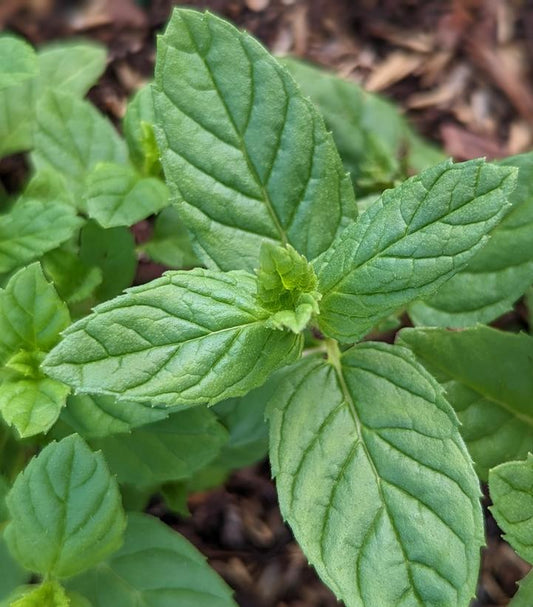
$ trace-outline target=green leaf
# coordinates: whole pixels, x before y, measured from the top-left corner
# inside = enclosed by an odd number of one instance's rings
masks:
[[[323,294],[319,324],[325,334],[345,342],[358,340],[381,319],[415,300],[432,293],[463,266],[486,241],[486,235],[501,219],[508,207],[506,197],[515,185],[515,169],[487,164],[481,159],[458,164],[445,162],[406,181],[396,189],[388,190],[341,235],[318,263],[319,289]]]
[[[533,602],[533,572],[529,572],[528,575],[519,582],[519,587],[517,592],[510,602],[508,607],[530,607]]]
[[[443,329],[406,329],[401,331],[399,343],[407,345],[432,374],[440,381],[447,392],[448,399],[456,411],[462,424],[460,430],[474,460],[479,476],[486,481],[489,469],[508,460],[524,458],[533,448],[533,410],[531,399],[533,392],[533,338],[524,334],[514,334],[481,326],[454,333]]]
[[[164,35],[159,38],[154,93],[156,132],[168,185],[185,224],[193,235],[195,249],[203,262],[210,268],[252,270],[257,267],[260,246],[263,241],[290,244],[309,259],[313,259],[328,248],[337,234],[357,214],[350,179],[345,173],[331,137],[316,109],[301,93],[289,73],[251,37],[211,14],[176,8]]]
[[[111,470],[116,474],[119,481],[141,487],[155,486],[164,482],[189,478],[218,455],[222,446],[228,439],[227,433],[222,425],[218,423],[215,414],[205,408],[197,408],[172,414],[169,418],[138,428],[131,433],[112,436],[92,442],[102,451]]]
[[[130,226],[161,210],[168,205],[168,189],[162,181],[156,178],[142,178],[133,168],[110,163],[100,163],[88,176],[87,183],[86,204],[89,216],[97,221],[105,228],[120,226]]]
[[[128,145],[131,162],[146,175],[152,175],[157,177],[162,175],[162,169],[159,158],[159,150],[156,140],[154,130],[155,117],[152,96],[151,84],[149,83],[140,89],[129,102],[126,111],[123,121],[123,131]]]
[[[438,605],[464,607],[475,592],[483,534],[479,485],[457,427],[459,423],[437,384],[405,349],[385,344],[366,342],[343,353],[333,352],[329,364],[320,356],[308,356],[287,370],[270,404],[269,416],[271,424],[270,455],[281,507],[308,559],[346,607],[417,606]]]
[[[5,531],[5,536],[9,549],[20,563],[29,570],[61,578],[72,576],[96,564],[116,550],[121,545],[125,524],[125,518],[116,481],[110,474],[101,453],[93,453],[78,435],[72,435],[59,442],[50,443],[27,466],[17,478],[7,498],[7,503],[12,519]]]
[[[302,89],[320,109],[327,126],[331,131],[345,167],[351,174],[354,186],[358,192],[380,191],[411,174],[430,167],[444,160],[444,155],[415,135],[394,105],[383,98],[365,91],[361,86],[291,58],[285,58],[281,61],[289,70]]]
[[[285,247],[277,246],[271,243],[266,242],[261,246],[260,257],[260,266],[257,273],[258,279],[258,287],[257,292],[259,304],[274,313],[269,322],[271,327],[279,329],[286,328],[296,333],[302,332],[313,316],[319,313],[318,302],[322,296],[317,290],[318,280],[311,264],[293,248],[289,244]]]
[[[494,505],[490,509],[499,526],[503,530],[505,538],[521,558],[533,564],[533,528],[532,524],[533,514],[533,456],[530,452],[525,461],[513,461],[502,464],[489,471],[489,487],[490,495]]]
[[[19,84],[35,76],[37,72],[37,63],[35,53],[32,47],[24,41],[14,36],[5,34],[0,36],[0,91]]]
[[[43,583],[37,586],[31,586],[27,587],[27,591],[18,599],[10,603],[10,607],[70,607],[70,601],[64,589],[59,582],[52,580],[43,582]]]
[[[105,437],[111,435],[130,432],[134,428],[148,424],[167,418],[169,413],[167,409],[155,408],[143,403],[117,401],[113,398],[108,396],[86,395],[73,395],[68,398],[66,408],[62,411],[61,419],[86,439]]]
[[[157,217],[155,221],[153,234],[150,240],[140,248],[153,260],[171,268],[180,269],[202,265],[192,249],[190,237],[187,232],[176,208],[173,205],[162,210]]]
[[[70,324],[68,309],[58,297],[53,287],[46,281],[39,264],[35,263],[17,272],[9,281],[5,289],[0,291],[0,366],[4,367],[0,372],[0,411],[5,421],[16,428],[21,437],[31,436],[48,430],[57,419],[70,391],[69,387],[62,383],[44,376],[38,368],[45,354],[59,341],[59,333]]]
[[[459,272],[428,300],[414,303],[409,310],[410,316],[415,324],[455,327],[465,327],[480,323],[488,323],[512,308],[513,304],[533,282],[533,152],[498,161],[499,166],[519,168],[517,186],[508,199],[513,205],[511,210],[498,226],[491,232],[491,236],[486,246],[475,255],[466,267]]]
[[[19,564],[13,559],[8,550],[5,542],[3,538],[3,533],[0,531],[0,570],[2,573],[0,576],[0,605],[2,605],[2,599],[10,594],[16,587],[29,581],[30,575],[28,572],[21,568]]]
[[[230,589],[206,563],[205,558],[184,538],[154,518],[140,514],[129,514],[124,546],[105,563],[68,582],[67,586],[76,590],[88,598],[94,607],[135,607],[141,604],[153,607],[237,607],[232,599]]]
[[[16,86],[0,90],[0,157],[28,150],[32,147],[33,141],[36,89],[33,80],[28,80]]]
[[[61,410],[65,405],[70,388],[63,383],[46,377],[25,379],[21,374],[16,376],[3,380],[0,386],[0,410],[5,421],[16,428],[20,437],[24,438],[48,431],[56,421],[60,414]]]
[[[49,91],[40,99],[37,109],[37,129],[35,135],[32,159],[36,168],[55,169],[63,175],[76,201],[76,206],[83,209],[83,200],[86,178],[98,162],[113,162],[124,165],[127,160],[127,152],[125,144],[109,121],[100,114],[93,105],[68,93],[56,91]]]
[[[170,272],[148,284],[128,290],[126,294],[96,307],[93,314],[69,327],[64,333],[64,339],[46,359],[44,368],[50,376],[72,385],[80,392],[113,395],[121,399],[167,406],[182,405],[212,404],[233,396],[239,396],[262,384],[272,371],[295,360],[299,356],[302,345],[302,336],[268,328],[270,313],[256,303],[256,279],[245,272],[224,273],[200,269]]]
[[[134,239],[131,233],[127,228],[119,227],[108,229],[101,228],[96,222],[88,221],[80,233],[80,249],[79,253],[81,261],[87,265],[100,267],[102,274],[102,281],[95,291],[96,298],[101,301],[109,299],[117,295],[132,284],[137,264]]]
[[[58,297],[54,289],[46,280],[38,263],[34,263],[16,273],[9,281],[5,289],[0,290],[0,364],[6,364],[12,356],[17,354],[22,350],[47,352],[59,341],[59,333],[69,325],[70,321],[68,310]]]
[[[89,297],[102,282],[103,278],[101,269],[95,265],[90,266],[81,261],[77,252],[65,247],[61,247],[46,253],[42,260],[44,272],[49,276],[62,299],[69,304],[76,304]]]
[[[38,84],[41,95],[47,87],[64,92],[71,93],[79,97],[84,97],[87,92],[98,80],[106,68],[106,48],[92,41],[76,42],[63,41],[59,43],[52,43],[41,48],[38,54],[39,73]]]
[[[0,215],[0,273],[7,273],[41,256],[45,253],[57,247],[71,237],[83,222],[81,218],[77,217],[75,209],[63,200],[50,200],[43,190],[47,181],[56,179],[51,176],[44,174],[35,177],[29,184],[27,189],[8,212]],[[49,193],[55,191],[56,182],[49,181],[50,188]]]

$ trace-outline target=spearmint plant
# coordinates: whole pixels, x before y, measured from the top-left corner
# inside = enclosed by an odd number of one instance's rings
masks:
[[[509,306],[532,282],[529,257],[515,267],[510,261],[517,252],[511,229],[526,236],[532,202],[529,155],[494,164],[476,160],[455,165],[416,137],[392,107],[354,87],[291,61],[284,67],[250,36],[211,15],[176,8],[165,34],[159,38],[155,79],[132,98],[122,125],[125,139],[82,97],[104,68],[103,49],[82,44],[36,51],[15,37],[0,38],[0,48],[18,59],[0,68],[0,127],[12,142],[0,152],[29,151],[32,177],[16,201],[4,192],[0,228],[0,382],[0,562],[10,579],[0,581],[1,605],[23,607],[136,605],[198,607],[235,606],[229,590],[183,537],[141,512],[152,494],[160,493],[171,510],[186,511],[186,493],[221,482],[230,470],[259,460],[268,449],[283,514],[312,565],[346,607],[467,606],[474,595],[484,539],[478,476],[490,482],[501,527],[522,546],[515,516],[500,499],[506,461],[525,457],[532,441],[529,336],[508,334],[481,326],[452,334],[441,327],[488,321]],[[403,330],[396,345],[364,339],[407,309],[415,323],[438,326]],[[150,283],[131,287],[138,254],[176,268]],[[23,134],[7,108],[21,90],[33,91]],[[136,249],[128,226],[156,214],[152,238]],[[525,369],[499,365],[502,350]],[[494,450],[481,449],[479,439],[494,442]],[[331,132],[307,94],[320,105]]]

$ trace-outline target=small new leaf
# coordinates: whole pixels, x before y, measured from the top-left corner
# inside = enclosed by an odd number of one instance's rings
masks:
[[[71,435],[57,443],[53,442],[46,447],[32,460],[17,478],[6,499],[11,519],[5,531],[5,536],[8,547],[19,563],[31,571],[60,578],[70,577],[98,563],[120,546],[125,526],[125,518],[116,481],[110,474],[102,454],[92,452],[78,435]]]
[[[302,346],[302,336],[270,328],[269,321],[271,314],[256,302],[257,281],[254,276],[243,272],[224,273],[200,269],[168,272],[161,278],[139,287],[132,288],[124,295],[96,307],[93,313],[65,330],[63,340],[47,357],[43,367],[50,376],[72,385],[80,392],[113,395],[117,398],[166,406],[212,404],[229,397],[241,395],[264,382],[272,371],[295,360],[299,356]]]
[[[324,295],[321,302],[320,327],[326,335],[345,342],[357,341],[383,318],[415,300],[429,295],[467,263],[477,250],[485,244],[488,234],[499,222],[509,207],[507,197],[516,184],[516,169],[488,164],[480,159],[458,164],[442,163],[406,181],[398,187],[387,191],[355,222],[347,228],[330,248],[317,262],[320,292]]]
[[[296,333],[302,332],[313,316],[319,313],[318,303],[321,297],[317,289],[318,281],[313,268],[302,255],[289,245],[283,247],[266,242],[261,246],[260,257],[260,266],[257,273],[258,279],[258,302],[265,308],[273,313],[268,324],[274,328],[279,329],[287,328]]]
[[[503,463],[489,471],[489,487],[490,495],[494,505],[490,509],[500,527],[505,533],[504,537],[521,557],[533,565],[533,456],[530,452],[525,461],[515,461]]]
[[[27,591],[23,596],[10,603],[10,607],[70,607],[71,603],[67,595],[65,590],[60,583],[54,580],[49,580],[37,586],[28,586]]]

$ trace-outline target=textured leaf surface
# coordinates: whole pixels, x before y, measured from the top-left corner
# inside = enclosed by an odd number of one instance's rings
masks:
[[[459,164],[445,162],[408,180],[398,187],[387,191],[340,236],[318,263],[319,290],[323,293],[319,322],[324,334],[342,341],[357,341],[380,320],[414,300],[430,294],[465,265],[486,240],[485,236],[501,219],[508,207],[506,197],[514,186],[516,169],[486,164],[482,159]]]
[[[142,605],[153,607],[236,607],[229,588],[205,562],[205,558],[184,538],[154,518],[140,514],[129,514],[124,546],[105,563],[68,582],[67,586],[76,590],[88,598],[93,607],[135,607]]]
[[[66,307],[59,299],[54,289],[46,280],[38,263],[34,263],[16,273],[9,281],[5,289],[0,291],[0,364],[6,364],[10,358],[21,350],[32,351],[48,351],[56,344],[59,338],[59,333],[67,327],[70,321],[69,314]]]
[[[498,162],[502,166],[511,166],[519,169],[516,189],[511,193],[509,200],[513,205],[511,210],[498,226],[492,232],[488,244],[474,256],[467,266],[450,279],[434,296],[424,302],[417,302],[411,306],[409,313],[415,324],[455,327],[465,327],[480,323],[488,323],[512,308],[513,304],[533,282],[533,153],[508,158]]]
[[[102,450],[111,470],[116,474],[119,482],[139,486],[154,486],[168,481],[179,480],[191,477],[201,468],[214,459],[219,453],[221,448],[228,438],[227,432],[211,411],[201,407],[172,414],[169,418],[137,429],[130,434],[122,434],[95,441],[95,445]]]
[[[38,84],[41,93],[47,88],[52,88],[64,92],[72,93],[78,97],[82,98],[99,79],[106,67],[106,48],[93,42],[64,42],[50,44],[40,49],[38,56],[39,72]]]
[[[255,302],[256,279],[245,272],[224,273],[197,269],[188,272],[171,272],[149,284],[131,289],[125,295],[97,307],[92,315],[76,323],[64,332],[64,339],[47,358],[45,368],[49,375],[73,386],[79,391],[114,395],[118,398],[160,405],[196,405],[203,402],[211,404],[232,396],[238,396],[263,383],[270,373],[281,365],[290,363],[300,354],[302,337],[266,327],[270,314]]]
[[[480,547],[483,542],[483,523],[479,501],[480,490],[470,460],[457,428],[458,423],[439,386],[403,348],[368,342],[344,352],[336,368],[318,357],[307,357],[287,370],[270,404],[271,439],[270,454],[283,514],[290,524],[300,545],[322,578],[348,607],[418,606],[439,605],[464,607],[474,593],[478,572]]]
[[[118,402],[113,398],[108,396],[86,395],[71,395],[67,401],[67,407],[63,410],[61,418],[65,422],[86,439],[105,437],[111,435],[130,432],[134,428],[165,419],[169,414],[167,409],[155,408],[144,403],[126,402]]]
[[[76,216],[75,209],[63,200],[52,200],[43,189],[47,180],[50,187],[49,193],[56,192],[57,197],[61,197],[61,191],[56,189],[52,181],[54,177],[44,174],[35,177],[26,190],[9,211],[0,215],[0,273],[7,273],[39,257],[43,254],[55,248],[71,237],[82,224],[82,220]]]
[[[508,607],[530,607],[533,602],[533,572],[531,572],[519,582],[519,587],[517,592],[510,602]]]
[[[425,142],[412,131],[395,106],[377,95],[371,94],[355,83],[344,79],[291,58],[284,58],[283,62],[302,89],[319,108],[333,136],[346,170],[350,172],[356,191],[380,191],[411,174],[430,167],[444,160],[443,154]]]
[[[460,430],[474,460],[479,476],[486,481],[489,469],[508,460],[524,458],[529,451],[533,451],[533,405],[531,397],[533,393],[533,338],[524,334],[513,334],[481,326],[459,332],[452,332],[441,329],[429,329],[403,330],[400,334],[400,344],[408,346],[432,374],[440,381],[447,392],[448,399],[456,411],[462,424]]]
[[[11,521],[5,531],[6,540],[11,551],[20,563],[29,570],[62,578],[74,575],[94,565],[114,551],[121,545],[125,523],[125,518],[116,481],[110,474],[102,455],[91,451],[79,436],[71,435],[58,443],[52,442],[34,458],[17,478],[7,498]]]
[[[253,38],[212,15],[186,10],[175,10],[165,34],[159,40],[154,93],[156,124],[163,165],[172,196],[188,229],[193,233],[198,254],[206,265],[225,270],[257,268],[260,244],[264,241],[291,244],[310,260],[327,249],[341,228],[355,216],[356,210],[350,181],[343,168],[332,139],[316,109],[300,92],[292,78]]]
[[[87,178],[87,198],[86,203],[89,216],[97,221],[105,228],[120,226],[130,226],[147,217],[156,213],[168,205],[168,189],[161,180],[154,178],[142,178],[131,167],[108,163],[100,163]]]
[[[30,149],[33,142],[36,88],[33,80],[28,80],[16,86],[0,90],[0,157]]]
[[[0,389],[0,411],[7,424],[16,428],[20,436],[24,438],[48,431],[59,417],[61,410],[65,405],[70,388],[63,383],[46,377],[25,379],[21,374],[1,382]]]
[[[157,217],[155,221],[152,237],[147,243],[142,246],[142,250],[153,260],[171,268],[179,269],[198,266],[201,264],[192,248],[190,237],[186,230],[177,210],[173,205],[162,210]]]
[[[130,231],[123,227],[104,229],[95,222],[89,220],[80,232],[80,258],[86,265],[100,267],[102,274],[102,281],[95,291],[96,298],[101,301],[109,299],[117,295],[132,284],[137,264],[134,239]]]
[[[34,50],[31,46],[22,40],[14,36],[3,34],[0,38],[0,90],[8,88],[19,84],[25,80],[32,78],[37,72],[37,62]]]
[[[70,607],[70,601],[64,588],[55,580],[46,581],[39,585],[28,586],[25,593],[19,598],[10,603],[10,607]]]
[[[496,467],[489,472],[489,489],[491,498],[494,505],[490,508],[499,526],[504,531],[504,537],[521,557],[530,563],[533,563],[533,456],[530,452],[525,461],[513,461],[504,463]]]
[[[37,129],[35,135],[32,159],[36,168],[53,168],[64,176],[76,200],[76,206],[83,208],[83,196],[86,178],[98,162],[115,162],[123,165],[127,160],[127,152],[125,144],[109,121],[100,114],[92,104],[71,94],[57,91],[48,91],[40,101],[37,108]]]

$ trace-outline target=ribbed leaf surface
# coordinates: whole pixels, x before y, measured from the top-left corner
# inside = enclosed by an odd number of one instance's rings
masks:
[[[486,164],[482,159],[460,164],[442,163],[406,181],[397,188],[386,191],[356,222],[346,229],[318,263],[319,289],[322,293],[320,326],[327,335],[346,342],[358,340],[381,319],[414,300],[430,294],[465,265],[486,240],[486,235],[501,219],[508,206],[506,197],[514,186],[516,169]]]
[[[301,349],[302,336],[268,328],[269,313],[256,303],[256,278],[244,272],[224,273],[199,269],[186,272],[169,272],[163,277],[145,285],[131,289],[126,294],[95,308],[94,313],[68,328],[64,333],[64,338],[46,359],[44,367],[49,375],[73,386],[80,392],[114,395],[120,399],[163,405],[196,405],[202,403],[213,404],[228,397],[241,395],[264,382],[271,372],[280,366],[294,361]]]
[[[271,438],[270,452],[282,509],[306,555],[324,580],[348,607],[425,607],[429,605],[466,606],[475,590],[483,533],[478,484],[470,459],[458,431],[456,418],[436,382],[402,348],[368,342],[345,352],[336,367],[317,357],[307,357],[287,370],[270,404]]]
[[[93,453],[78,435],[71,435],[58,443],[54,442],[45,447],[38,456],[34,458],[17,478],[7,498],[11,521],[5,531],[5,537],[11,551],[21,564],[32,571],[56,576],[60,578],[72,576],[96,564],[120,546],[125,525],[125,519],[120,496],[115,479],[111,476],[101,453]]]
[[[202,261],[209,266],[225,270],[257,268],[260,244],[265,240],[291,244],[310,260],[328,248],[338,232],[356,213],[350,179],[345,173],[331,137],[317,111],[300,92],[291,76],[251,37],[212,15],[177,9],[173,14],[165,34],[159,39],[154,92],[155,117],[163,166],[172,195],[189,230],[193,233],[195,245]]]

